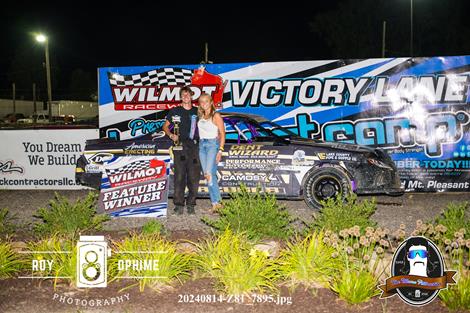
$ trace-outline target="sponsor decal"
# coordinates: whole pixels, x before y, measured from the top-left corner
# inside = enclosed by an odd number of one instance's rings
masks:
[[[321,160],[330,160],[349,161],[357,161],[357,157],[349,153],[333,152],[319,152],[321,153],[317,153],[317,157]]]
[[[157,148],[156,144],[148,144],[132,142],[131,144],[125,147],[124,148],[124,154],[131,155],[139,155],[152,154],[156,154],[157,152]]]
[[[415,306],[425,305],[437,297],[440,290],[447,288],[447,284],[455,284],[453,277],[457,271],[445,271],[443,258],[437,246],[431,241],[424,237],[417,236],[415,237],[410,237],[401,243],[394,254],[391,265],[391,275],[385,282],[385,284],[378,286],[382,291],[381,298],[397,295],[406,303]]]
[[[464,133],[463,127],[469,123],[470,119],[469,114],[463,111],[457,112],[442,112],[425,115],[418,115],[407,117],[391,117],[364,119],[352,121],[338,121],[325,123],[322,127],[322,137],[324,141],[350,143],[368,146],[392,148],[422,146],[426,155],[430,157],[438,157],[442,155],[442,145],[460,142]]]
[[[284,160],[276,158],[270,159],[261,158],[257,159],[253,158],[249,159],[245,158],[240,158],[240,159],[232,157],[233,158],[223,158],[221,163],[219,163],[219,168],[226,170],[238,170],[236,169],[245,170],[249,169],[252,170],[271,170],[276,167],[282,164],[282,161],[286,163],[290,160]]]
[[[296,150],[293,155],[292,162],[292,164],[297,164],[305,162],[305,155],[306,157],[305,151],[301,150]]]
[[[232,145],[228,153],[229,156],[250,157],[273,157],[278,156],[279,152],[278,150],[273,150],[263,149],[263,145],[253,144],[249,144],[251,145]]]
[[[129,208],[137,209],[141,207],[158,204],[162,202],[166,203],[167,195],[167,182],[166,178],[160,178],[148,182],[130,185],[126,185],[122,187],[101,190],[98,208],[103,212],[110,213]]]
[[[189,86],[194,93],[192,98],[195,104],[202,93],[206,93],[212,96],[216,105],[220,107],[224,86],[221,76],[211,74],[206,71],[204,67],[194,70],[173,67],[171,68],[167,67],[130,75],[124,75],[108,72],[108,76],[114,102],[114,106],[115,110],[166,110],[178,105],[181,101],[179,93],[182,86]]]
[[[75,170],[78,158],[83,151],[85,140],[90,139],[96,139],[98,135],[98,129],[26,129],[22,130],[0,130],[0,138],[2,138],[3,149],[0,149],[0,185],[2,189],[22,190],[33,189],[69,190],[76,189],[83,189],[83,186],[75,183],[76,174]],[[84,154],[87,159],[94,154]]]
[[[101,166],[97,164],[87,164],[85,167],[85,172],[88,173],[101,173],[102,171],[102,166]]]
[[[168,195],[168,178],[169,170],[167,162],[170,160],[165,157],[159,158],[153,155],[139,156],[132,156],[125,155],[116,158],[108,162],[103,165],[103,175],[101,180],[100,193],[98,204],[98,209],[102,212],[109,214],[114,217],[121,216],[149,216],[158,217],[165,216],[166,212]],[[150,147],[146,144],[137,145],[134,143],[130,145],[137,149],[146,149]]]
[[[257,183],[252,186],[248,186],[248,183],[246,189],[247,187],[248,192],[256,193],[259,189],[260,187],[262,192],[280,194],[286,194],[286,189],[283,187],[272,187],[260,185]],[[239,188],[240,182],[234,182],[234,184],[233,185],[227,184],[227,186],[221,186],[220,188],[222,193],[233,193],[239,191]],[[200,186],[198,190],[203,193],[207,193],[209,192],[207,187],[205,186]]]
[[[256,182],[267,183],[278,180],[276,176],[277,175],[271,174],[273,173],[253,172],[237,172],[225,171],[221,171],[220,181],[228,181],[247,182],[252,181]]]
[[[162,128],[165,122],[165,120],[164,119],[154,120],[147,120],[144,118],[137,118],[139,119],[135,119],[131,120],[128,124],[128,128],[129,128],[131,132],[131,136],[136,136],[139,131],[143,135],[150,134],[154,133]]]
[[[162,177],[166,174],[166,167],[165,162],[157,159],[150,160],[142,160],[136,161],[119,168],[106,168],[106,171],[111,187],[116,187],[124,185],[132,184],[156,179]]]
[[[88,160],[90,163],[98,164],[102,164],[110,160],[114,157],[114,155],[110,153],[106,153],[102,152],[103,153],[97,153],[90,157]]]

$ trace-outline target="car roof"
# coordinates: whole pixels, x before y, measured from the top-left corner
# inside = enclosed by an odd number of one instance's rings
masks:
[[[254,120],[259,123],[263,122],[268,121],[267,119],[259,115],[253,114],[244,113],[228,112],[220,112],[222,116],[222,117],[226,117],[230,118],[231,117],[233,118],[250,119]]]

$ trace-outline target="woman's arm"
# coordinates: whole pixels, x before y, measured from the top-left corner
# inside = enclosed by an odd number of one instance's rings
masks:
[[[219,138],[220,148],[224,149],[223,148],[225,144],[225,128],[223,119],[220,113],[215,113],[214,116],[213,121],[214,119],[214,123],[217,127],[219,132]]]
[[[225,128],[223,119],[220,113],[215,113],[213,120],[215,125],[217,126],[219,133],[219,139],[220,147],[218,152],[216,158],[217,163],[220,162],[222,156],[222,152],[224,148],[225,142]]]

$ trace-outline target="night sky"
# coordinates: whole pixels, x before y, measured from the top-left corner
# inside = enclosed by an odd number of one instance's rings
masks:
[[[13,77],[31,72],[41,76],[43,72],[44,48],[35,42],[32,33],[39,30],[49,35],[50,40],[51,62],[53,68],[55,93],[65,97],[72,92],[68,84],[69,77],[74,70],[81,69],[90,75],[91,79],[96,80],[96,67],[117,66],[178,64],[199,63],[203,58],[204,41],[209,42],[209,59],[215,63],[236,62],[299,60],[336,58],[337,54],[322,36],[312,30],[309,24],[320,13],[338,10],[346,0],[331,0],[327,1],[315,1],[288,6],[289,2],[282,2],[283,6],[268,6],[254,9],[249,5],[256,2],[221,2],[217,5],[199,2],[191,6],[182,1],[163,6],[156,2],[126,1],[127,5],[117,2],[96,1],[86,4],[82,1],[64,2],[60,5],[18,3],[0,11],[0,23],[2,38],[0,53],[0,96],[8,94]],[[395,23],[403,28],[406,35],[409,23],[409,0],[388,0],[396,3]],[[415,37],[419,39],[419,20],[428,20],[433,17],[420,12],[420,6],[438,0],[415,0],[417,24]],[[408,36],[399,38],[405,47],[395,47],[389,54],[406,55]],[[380,45],[380,23],[378,23],[374,40]],[[452,27],[469,19],[463,13],[462,22],[458,21]],[[377,54],[367,57],[379,57],[381,52],[376,48]],[[450,0],[441,2],[455,2],[465,3],[465,1]],[[359,7],[367,2],[356,0]],[[343,22],[333,19],[331,25]],[[356,21],[361,24],[361,17]],[[426,36],[434,36],[430,32]]]

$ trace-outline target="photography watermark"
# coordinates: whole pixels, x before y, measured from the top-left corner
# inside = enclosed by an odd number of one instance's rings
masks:
[[[415,237],[410,237],[400,244],[395,253],[391,265],[391,275],[385,282],[385,284],[378,286],[382,291],[380,298],[384,298],[392,296],[396,294],[406,303],[415,306],[420,306],[429,303],[436,298],[440,290],[446,289],[448,284],[455,284],[453,277],[457,271],[445,271],[445,266],[443,258],[437,246],[431,241],[424,237],[417,236]]]
[[[57,275],[62,272],[60,268],[64,266],[63,262],[74,262],[74,252],[76,259],[75,267],[76,275],[75,284],[77,288],[105,288],[108,284],[108,259],[114,254],[114,263],[115,269],[119,274],[113,277],[119,279],[161,279],[166,277],[158,275],[159,271],[159,259],[153,256],[167,252],[165,251],[116,251],[112,252],[104,236],[81,236],[76,244],[76,252],[72,251],[62,251],[53,249],[52,251],[43,250],[39,251],[22,251],[21,253],[31,255],[30,272],[26,275],[17,277],[21,279],[73,279],[73,273],[65,272],[71,275]],[[130,294],[128,293],[111,297],[94,297],[91,293],[89,298],[81,298],[72,296],[73,293],[67,293],[61,294],[55,291],[52,296],[53,301],[67,305],[85,307],[107,307],[122,303],[130,300]]]
[[[292,296],[286,296],[267,294],[247,294],[235,295],[213,294],[178,294],[178,298],[177,302],[180,303],[190,304],[195,303],[204,303],[211,304],[215,303],[238,304],[254,305],[257,304],[266,304],[266,303],[278,305],[292,305]]]
[[[130,300],[130,296],[129,293],[113,297],[103,298],[92,298],[88,299],[84,298],[77,298],[64,294],[54,293],[52,297],[53,301],[73,306],[90,307],[106,307],[111,306],[116,304],[120,304]]]
[[[80,239],[77,244],[77,280],[76,284],[78,288],[102,288],[107,286],[107,257],[111,257],[111,252],[108,248],[104,236],[80,236]]]

